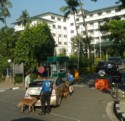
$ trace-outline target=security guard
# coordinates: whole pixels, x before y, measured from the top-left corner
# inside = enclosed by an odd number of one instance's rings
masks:
[[[48,77],[43,77],[44,80],[42,84],[41,97],[41,106],[42,112],[38,114],[43,115],[47,114],[45,113],[50,113],[50,100],[52,88],[52,82],[51,82],[46,78]],[[45,108],[45,104],[47,101],[47,111]]]

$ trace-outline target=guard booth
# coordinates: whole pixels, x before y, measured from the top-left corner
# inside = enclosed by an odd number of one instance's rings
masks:
[[[50,77],[56,77],[65,78],[66,77],[66,73],[68,69],[68,65],[69,59],[68,57],[62,57],[52,56],[54,57],[49,57],[48,56],[47,61],[50,65]]]

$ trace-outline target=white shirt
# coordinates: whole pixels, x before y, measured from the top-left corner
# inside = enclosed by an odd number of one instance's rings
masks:
[[[112,64],[109,63],[107,66],[109,70],[110,69],[112,68]]]
[[[25,78],[25,87],[27,87],[28,89],[30,82],[30,76],[28,74]]]

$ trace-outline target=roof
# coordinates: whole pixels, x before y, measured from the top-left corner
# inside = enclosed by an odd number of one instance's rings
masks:
[[[53,15],[61,17],[65,17],[62,15],[50,12],[45,12],[47,13],[43,13],[35,16],[33,17],[44,16],[49,15]]]
[[[109,47],[114,44],[113,43],[112,41],[104,41],[100,43],[96,43],[95,46],[95,48],[99,48],[101,44],[101,47]],[[93,46],[94,46],[94,44],[90,45]]]
[[[116,6],[112,6],[99,9],[91,11],[88,12],[88,14],[96,13],[99,12],[109,10],[114,9],[120,7],[120,5],[114,5]]]
[[[69,60],[69,58],[67,57],[63,57],[51,56],[53,57],[48,57],[47,60],[49,63],[53,63],[58,62],[62,63],[70,61]]]

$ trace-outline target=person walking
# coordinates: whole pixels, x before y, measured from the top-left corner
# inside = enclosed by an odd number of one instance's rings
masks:
[[[50,100],[52,89],[52,82],[51,82],[46,78],[48,77],[43,77],[44,80],[42,84],[41,97],[41,113],[38,114],[41,115],[45,115],[46,113],[50,113]],[[47,109],[45,109],[45,104],[47,101]]]
[[[31,73],[32,72],[28,72],[26,77],[25,78],[25,89],[27,90],[29,86],[29,85],[31,82],[31,77],[30,79]]]

